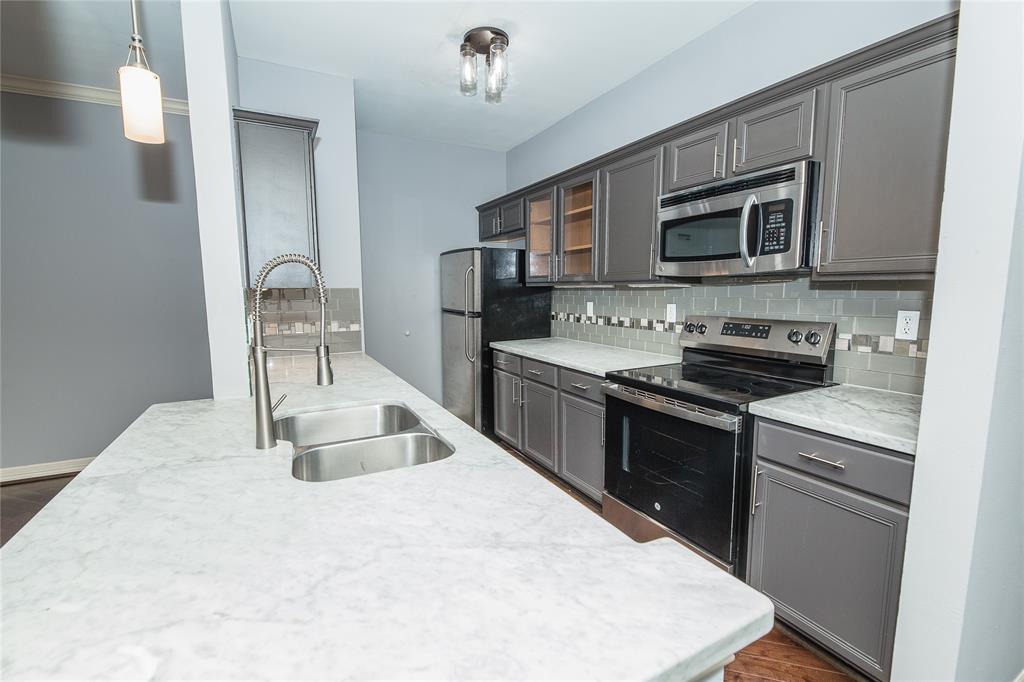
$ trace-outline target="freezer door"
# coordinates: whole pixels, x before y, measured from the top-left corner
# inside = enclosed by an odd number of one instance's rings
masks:
[[[480,292],[480,277],[481,273],[479,248],[440,255],[441,287],[441,310],[480,312],[481,297]]]
[[[480,349],[480,318],[449,312],[442,312],[443,406],[473,428],[479,430],[481,426],[481,373],[482,359]]]

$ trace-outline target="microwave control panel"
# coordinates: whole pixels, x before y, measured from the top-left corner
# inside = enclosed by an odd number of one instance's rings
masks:
[[[789,199],[770,202],[760,205],[762,230],[761,246],[758,255],[770,255],[787,252],[790,248],[793,229],[793,201]]]

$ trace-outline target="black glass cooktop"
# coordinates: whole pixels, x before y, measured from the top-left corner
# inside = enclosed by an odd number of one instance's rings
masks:
[[[819,384],[765,377],[745,372],[724,370],[693,363],[677,363],[608,373],[608,379],[626,385],[686,401],[697,402],[711,401],[741,409],[746,403],[819,387]]]

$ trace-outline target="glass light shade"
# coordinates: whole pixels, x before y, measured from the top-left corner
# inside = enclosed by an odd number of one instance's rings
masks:
[[[507,85],[508,77],[508,65],[507,44],[495,38],[491,44],[489,50],[489,71],[494,71],[496,74],[498,89],[504,90]]]
[[[164,127],[162,111],[162,96],[159,75],[141,66],[129,65],[118,68],[119,76],[124,132],[126,139],[149,144],[161,144],[165,142]]]
[[[460,53],[460,88],[463,95],[472,96],[476,94],[477,90],[477,55],[474,49],[468,44],[463,44]]]

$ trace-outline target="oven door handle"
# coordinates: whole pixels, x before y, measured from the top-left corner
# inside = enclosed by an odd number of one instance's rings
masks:
[[[671,416],[729,432],[739,432],[742,426],[741,417],[677,401],[672,404],[658,400],[659,396],[650,398],[632,394],[617,384],[602,385],[602,390],[606,395],[618,399]]]
[[[743,205],[740,217],[739,232],[739,251],[742,259],[746,267],[750,268],[753,264],[756,256],[751,256],[749,252],[748,241],[749,220],[751,209],[758,204],[756,195],[752,194],[748,196]],[[760,234],[760,211],[758,211],[758,230]]]

